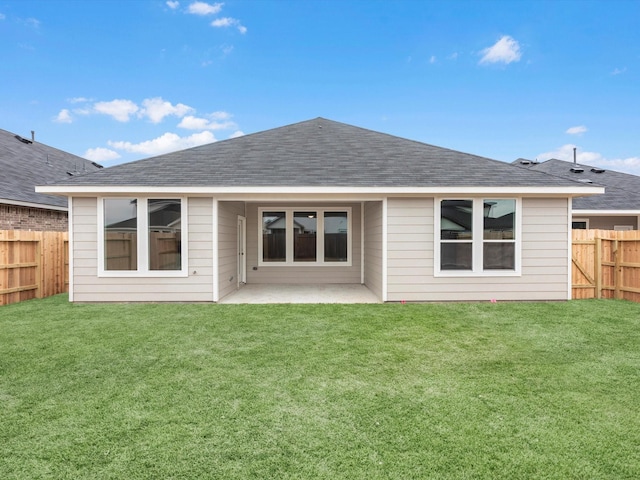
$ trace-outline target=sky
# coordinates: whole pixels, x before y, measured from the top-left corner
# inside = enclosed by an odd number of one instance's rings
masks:
[[[640,175],[640,0],[468,0],[231,0],[222,2],[177,0],[0,0],[0,128],[30,139],[35,130],[35,140],[109,166],[321,117],[422,142],[508,162],[521,158],[542,161],[552,158],[572,160],[575,147],[578,162]]]

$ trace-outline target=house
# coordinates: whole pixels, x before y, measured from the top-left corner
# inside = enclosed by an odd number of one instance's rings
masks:
[[[571,202],[574,197],[603,193],[603,188],[476,156],[320,118],[117,166],[38,188],[38,192],[69,196],[71,260],[70,301],[218,301],[249,284],[363,284],[382,301],[566,300],[570,298],[570,234]],[[158,205],[180,212],[180,220],[171,215],[161,220],[152,216]],[[126,220],[127,231],[113,232],[114,225]],[[179,232],[170,225],[180,224]]]
[[[575,198],[572,205],[572,228],[577,229],[634,230],[640,229],[640,177],[633,175],[581,164],[556,159],[552,159],[542,162],[536,162],[524,159],[518,159],[512,164],[525,168],[564,178],[576,180],[581,182],[606,187],[603,195]]]
[[[67,231],[67,198],[36,192],[35,187],[65,178],[98,170],[102,166],[82,158],[35,141],[33,133],[30,140],[7,131],[0,129],[0,212],[0,230],[34,230]]]

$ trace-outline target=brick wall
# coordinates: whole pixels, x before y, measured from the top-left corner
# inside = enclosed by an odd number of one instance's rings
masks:
[[[44,231],[67,231],[68,227],[68,223],[67,212],[3,204],[0,204],[0,230],[21,230]]]

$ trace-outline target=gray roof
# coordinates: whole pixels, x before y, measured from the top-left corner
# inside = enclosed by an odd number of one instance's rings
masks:
[[[98,170],[100,166],[88,160],[29,139],[22,138],[10,132],[0,129],[0,203],[29,203],[60,208],[65,208],[67,204],[67,198],[35,192],[35,186],[47,184],[66,178],[70,178],[67,172],[80,174]]]
[[[575,164],[583,172],[574,172],[570,170],[574,167],[573,162],[551,159],[540,163],[518,158],[513,164],[534,171],[538,171],[561,178],[572,179],[605,187],[605,194],[588,197],[573,198],[573,210],[640,210],[640,177],[635,175],[623,173],[582,164]]]
[[[506,163],[369,130],[321,118],[307,121],[112,167],[85,176],[66,179],[57,185],[64,186],[162,186],[254,187],[267,186],[300,187],[419,187],[465,186],[477,187],[525,186],[529,187],[566,186],[576,187],[576,182],[518,168]]]

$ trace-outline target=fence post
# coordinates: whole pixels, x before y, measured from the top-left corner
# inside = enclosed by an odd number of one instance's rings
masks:
[[[36,298],[43,298],[43,259],[42,236],[35,243],[35,251],[36,273],[35,275],[37,288],[36,289]]]
[[[614,283],[614,299],[621,299],[621,289],[620,289],[622,281],[621,260],[621,254],[622,254],[618,238],[614,239],[614,277],[613,275]]]
[[[602,241],[601,237],[595,237],[594,262],[594,270],[595,278],[596,298],[601,300],[602,296]]]

